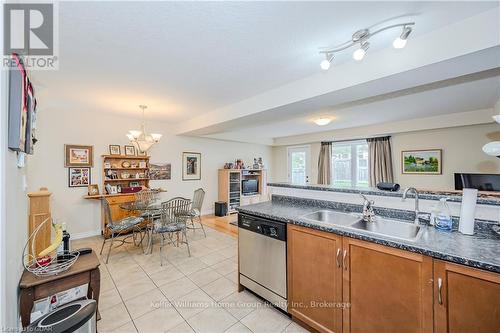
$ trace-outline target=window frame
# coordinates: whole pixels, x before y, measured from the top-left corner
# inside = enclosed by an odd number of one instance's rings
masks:
[[[359,162],[357,154],[357,147],[362,144],[368,146],[366,139],[357,139],[353,140],[348,140],[342,141],[332,142],[332,162],[331,160],[332,175],[331,184],[335,186],[335,182],[334,177],[335,173],[334,162],[334,153],[333,148],[341,146],[347,146],[351,148],[350,155],[350,173],[351,177],[350,181],[351,183],[349,187],[357,187],[368,188],[370,183],[369,178],[370,178],[369,167],[369,155],[368,157],[367,166],[368,170],[367,179],[368,183],[366,186],[362,185],[360,186],[358,183]]]

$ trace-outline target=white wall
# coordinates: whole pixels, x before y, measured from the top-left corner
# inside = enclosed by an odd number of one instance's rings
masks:
[[[404,187],[413,186],[424,189],[446,190],[454,188],[454,172],[460,172],[500,174],[500,159],[486,155],[482,150],[482,146],[491,141],[500,140],[500,124],[486,124],[445,129],[395,134],[392,139],[393,158],[395,181]],[[401,173],[401,151],[412,149],[427,149],[436,148],[443,150],[442,175],[410,175]]]
[[[125,135],[129,129],[137,129],[140,125],[140,120],[122,117],[101,112],[75,110],[72,106],[62,109],[40,109],[38,116],[38,135],[39,141],[29,170],[30,190],[36,190],[43,185],[53,192],[52,199],[53,216],[67,223],[69,231],[73,236],[86,236],[100,232],[100,203],[95,200],[86,200],[82,198],[87,192],[87,188],[68,188],[68,169],[64,167],[64,144],[81,144],[94,146],[94,167],[92,171],[92,183],[98,184],[102,192],[102,154],[108,154],[108,144],[118,144],[122,146],[128,143]],[[174,129],[168,124],[159,122],[145,123],[148,131],[162,133],[163,137],[158,145],[151,149],[151,162],[172,162],[172,179],[167,181],[152,181],[149,186],[166,188],[168,192],[162,195],[166,199],[178,196],[191,197],[196,188],[203,187],[206,192],[204,207],[204,214],[213,211],[213,202],[217,201],[218,189],[217,169],[221,168],[226,162],[241,158],[248,164],[252,163],[254,157],[262,157],[267,167],[271,161],[271,148],[267,146],[171,135]],[[181,159],[183,151],[201,152],[202,181],[182,181]]]
[[[395,181],[403,187],[414,186],[421,189],[442,190],[449,190],[454,188],[453,172],[500,173],[500,159],[486,155],[481,150],[482,146],[488,142],[500,139],[500,125],[491,123],[476,125],[399,133],[392,134],[392,144]],[[443,175],[402,175],[401,170],[401,151],[414,149],[443,149]],[[287,159],[285,146],[273,147],[273,163],[274,167],[272,175],[274,181],[287,181]],[[313,148],[311,154],[312,161],[311,165],[313,174],[312,183],[317,181],[317,162],[319,149]],[[368,131],[362,132],[358,131],[360,136],[356,138],[374,136],[376,133]],[[319,143],[313,142],[310,147],[319,147]],[[304,143],[309,142],[307,137],[303,136]],[[336,139],[333,130],[331,138]]]
[[[19,327],[18,302],[18,284],[23,270],[22,259],[22,250],[27,237],[27,198],[23,186],[23,179],[26,174],[26,168],[22,169],[17,168],[16,153],[7,150],[8,88],[8,72],[1,69],[1,85],[0,108],[1,112],[0,125],[0,197],[1,201],[0,208],[0,304],[0,329],[14,329]]]

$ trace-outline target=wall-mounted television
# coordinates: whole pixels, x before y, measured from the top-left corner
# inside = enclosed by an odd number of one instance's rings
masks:
[[[258,180],[256,179],[243,179],[242,182],[242,193],[243,195],[247,195],[258,194],[259,190],[258,189]]]
[[[462,190],[465,188],[470,188],[477,189],[481,191],[500,191],[500,174],[490,174],[468,173],[454,173],[455,186],[455,190]]]

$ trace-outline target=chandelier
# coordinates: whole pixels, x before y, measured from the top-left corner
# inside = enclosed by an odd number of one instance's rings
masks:
[[[130,130],[126,135],[132,145],[140,152],[144,153],[148,151],[152,146],[160,141],[162,134],[157,134],[153,133],[149,134],[146,132],[145,127],[144,114],[147,107],[146,105],[139,105],[139,107],[142,111],[142,119],[143,119],[140,130]]]
[[[366,29],[359,30],[353,33],[351,39],[342,44],[336,46],[332,48],[322,48],[319,53],[323,55],[326,58],[321,62],[320,67],[324,70],[328,70],[336,54],[353,46],[357,46],[357,48],[352,55],[354,60],[361,61],[364,57],[370,45],[369,40],[371,37],[383,31],[395,28],[402,28],[401,34],[393,41],[393,48],[400,49],[405,47],[409,36],[415,24],[414,22],[405,22],[407,23],[402,23],[385,26],[373,31]]]

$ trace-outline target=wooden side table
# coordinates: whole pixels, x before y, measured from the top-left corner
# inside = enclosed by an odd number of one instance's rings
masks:
[[[20,282],[20,314],[23,327],[27,327],[30,323],[31,312],[35,301],[84,284],[89,284],[87,297],[95,300],[98,306],[100,287],[100,274],[99,267],[100,263],[95,253],[96,252],[80,256],[76,262],[66,271],[56,275],[44,277],[39,277],[25,270],[22,275]],[[98,311],[96,318],[100,319]]]

